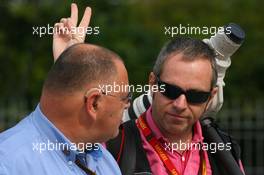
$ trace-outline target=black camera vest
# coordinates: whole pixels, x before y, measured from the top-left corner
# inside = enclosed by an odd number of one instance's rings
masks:
[[[119,135],[115,138],[111,140],[106,143],[107,148],[111,153],[118,163],[120,168],[123,175],[131,175],[139,173],[142,174],[152,174],[151,171],[146,154],[142,145],[139,131],[136,125],[135,120],[131,120],[126,122],[121,125]],[[240,156],[240,148],[238,144],[226,133],[220,130],[218,126],[213,122],[212,125],[217,131],[217,132],[222,139],[224,143],[230,142],[232,148],[230,152],[236,161],[237,164],[239,164]],[[213,175],[223,175],[223,174],[227,175],[225,167],[220,162],[215,154],[208,152],[208,155]],[[207,139],[204,134],[206,128],[202,126],[203,134],[205,143],[209,143]]]

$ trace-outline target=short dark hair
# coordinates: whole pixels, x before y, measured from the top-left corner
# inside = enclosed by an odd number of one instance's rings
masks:
[[[181,53],[184,55],[184,59],[193,60],[196,58],[204,58],[210,61],[212,69],[212,76],[211,87],[212,87],[216,86],[217,78],[217,74],[215,57],[216,55],[213,49],[210,48],[207,44],[202,41],[201,40],[187,37],[177,37],[172,40],[166,43],[161,50],[156,60],[155,64],[153,68],[153,71],[156,76],[158,76],[162,73],[162,69],[165,62],[172,54],[176,54]]]
[[[69,93],[86,89],[87,84],[91,83],[102,82],[106,82],[111,80],[117,73],[117,69],[114,60],[118,60],[122,61],[118,55],[111,51],[105,48],[99,46],[87,44],[75,44],[64,51],[59,57],[55,63],[52,67],[47,76],[46,80],[44,84],[44,89],[53,92],[60,93],[58,92]]]

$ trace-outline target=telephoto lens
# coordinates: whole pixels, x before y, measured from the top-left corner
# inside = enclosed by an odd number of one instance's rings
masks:
[[[218,31],[218,33],[210,38],[211,39],[204,39],[203,41],[209,45],[216,53],[216,67],[218,75],[217,82],[218,91],[216,95],[215,95],[211,104],[206,112],[204,116],[207,116],[214,117],[222,107],[224,101],[223,94],[223,87],[225,86],[224,79],[227,68],[229,68],[231,64],[231,58],[230,58],[239,48],[242,44],[245,38],[245,33],[242,28],[238,25],[234,23],[230,23],[226,25],[225,25],[223,31]]]

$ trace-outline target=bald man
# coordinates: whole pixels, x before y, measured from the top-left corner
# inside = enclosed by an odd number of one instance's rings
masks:
[[[100,143],[115,137],[118,133],[118,128],[121,122],[123,111],[130,105],[129,101],[130,97],[128,92],[117,92],[105,93],[101,87],[108,84],[128,85],[128,78],[126,69],[120,57],[111,51],[98,46],[87,44],[77,44],[68,48],[60,55],[48,74],[44,84],[40,101],[35,110],[18,124],[12,128],[0,134],[0,175],[32,174],[45,175],[102,174],[117,175],[121,173],[114,159]]]

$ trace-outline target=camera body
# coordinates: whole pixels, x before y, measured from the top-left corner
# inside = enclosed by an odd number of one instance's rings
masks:
[[[231,57],[238,49],[242,44],[245,38],[245,34],[242,28],[238,25],[234,23],[230,23],[223,27],[223,30],[219,31],[215,35],[208,39],[203,39],[203,41],[211,47],[215,51],[216,55],[216,67],[218,75],[217,82],[218,92],[214,97],[211,104],[210,104],[208,109],[204,115],[207,116],[214,117],[221,108],[223,104],[224,100],[223,93],[223,87],[225,86],[224,79],[227,68],[231,65]],[[131,105],[129,109],[124,112],[123,118],[123,122],[139,117],[142,113],[146,111],[152,102],[152,95],[150,91],[148,93],[140,95],[139,97],[135,98]]]

